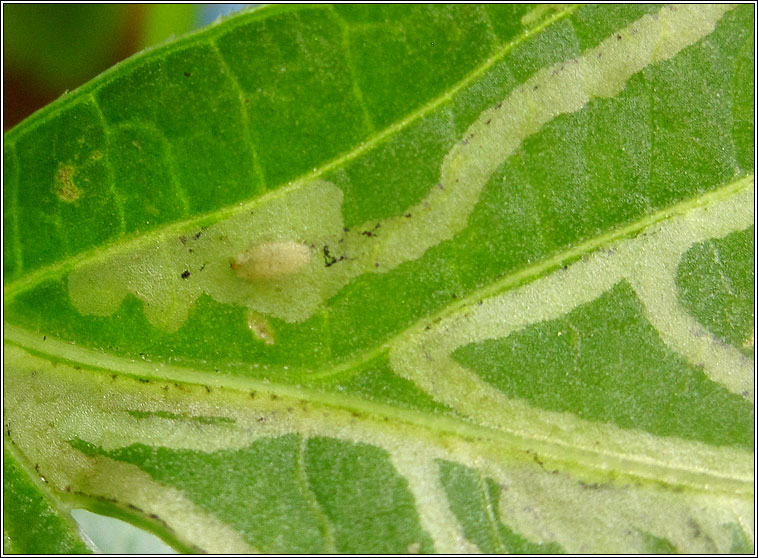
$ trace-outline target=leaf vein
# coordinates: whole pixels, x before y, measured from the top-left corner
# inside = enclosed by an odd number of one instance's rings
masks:
[[[350,73],[350,80],[353,94],[358,102],[361,109],[363,124],[369,135],[375,133],[376,129],[366,103],[358,78],[358,74],[352,54],[351,46],[350,31],[349,26],[334,8],[332,5],[328,5],[331,14],[332,14],[341,30],[341,36],[345,59],[346,64]]]
[[[228,62],[221,51],[218,47],[215,39],[208,40],[208,42],[218,60],[223,72],[227,76],[235,91],[239,102],[240,122],[242,127],[246,145],[250,154],[251,162],[251,166],[255,174],[258,178],[264,192],[266,191],[266,178],[259,160],[258,151],[254,142],[250,129],[248,115],[248,111],[245,100],[245,94],[236,75],[232,70]]]
[[[305,463],[305,453],[307,450],[307,440],[305,435],[300,435],[297,460],[297,471],[298,481],[302,493],[307,502],[312,514],[318,522],[325,541],[324,553],[334,553],[338,551],[335,542],[334,528],[329,518],[322,508],[318,501],[317,497],[311,486],[309,481]]]
[[[107,170],[110,180],[107,180],[108,185],[121,229],[118,236],[122,237],[127,232],[126,219],[124,205],[124,201],[121,196],[116,187],[115,176],[113,166],[108,157],[104,157],[104,164]],[[108,138],[108,129],[109,125],[103,111],[98,99],[95,95],[89,95],[90,103],[94,110],[104,134]]]
[[[174,191],[176,197],[182,208],[182,213],[184,216],[189,215],[191,208],[191,201],[185,189],[182,184],[177,170],[176,159],[172,145],[161,129],[149,122],[145,121],[127,121],[114,126],[109,124],[111,129],[127,130],[131,129],[138,130],[144,130],[148,132],[159,139],[162,152],[161,160],[165,162],[167,171],[170,181],[170,185]]]
[[[495,510],[486,486],[486,479],[481,470],[477,470],[477,485],[479,492],[479,496],[485,510],[490,535],[498,554],[506,554],[508,550],[500,536],[497,524],[497,514]]]

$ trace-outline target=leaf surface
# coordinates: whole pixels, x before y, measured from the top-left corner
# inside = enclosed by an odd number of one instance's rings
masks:
[[[753,550],[754,329],[753,6],[418,6],[291,6],[259,8],[129,60],[6,133],[4,155],[5,444],[38,466],[57,498],[142,524],[184,551],[298,553],[555,552],[737,552]]]
[[[8,553],[63,554],[68,553],[85,554],[92,552],[82,539],[72,518],[67,516],[68,510],[58,510],[53,498],[44,487],[46,480],[37,473],[32,477],[26,472],[18,459],[9,447],[5,447],[3,458],[3,476],[4,480],[3,505],[5,516],[3,527],[3,552]]]

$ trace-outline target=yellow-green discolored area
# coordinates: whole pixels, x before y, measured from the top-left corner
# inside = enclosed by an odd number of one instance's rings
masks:
[[[755,315],[754,310],[755,298],[754,225],[746,229],[729,234],[723,238],[710,240],[696,244],[685,253],[677,269],[677,295],[683,306],[716,337],[738,349],[747,356],[754,356]]]

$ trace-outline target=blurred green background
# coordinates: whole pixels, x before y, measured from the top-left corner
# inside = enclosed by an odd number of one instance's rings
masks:
[[[242,9],[246,4],[3,4],[4,84],[3,82],[4,130],[7,130],[67,91],[71,91],[116,63],[139,51],[213,22],[217,17]]]
[[[4,4],[2,8],[3,32],[3,84],[4,132],[66,92],[71,91],[120,61],[142,50],[211,23],[221,16],[240,10],[250,4]],[[75,509],[73,515],[83,532],[100,552],[108,554],[162,554],[175,552],[156,537],[119,520]]]

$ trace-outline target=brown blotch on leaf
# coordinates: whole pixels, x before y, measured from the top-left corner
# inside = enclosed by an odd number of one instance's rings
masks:
[[[76,170],[74,166],[61,164],[56,172],[55,179],[56,188],[55,192],[58,198],[67,203],[73,203],[81,197],[82,192],[76,185],[74,181],[74,177]]]

